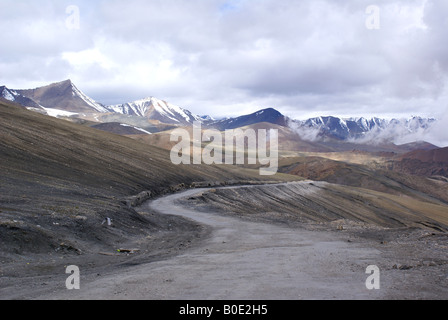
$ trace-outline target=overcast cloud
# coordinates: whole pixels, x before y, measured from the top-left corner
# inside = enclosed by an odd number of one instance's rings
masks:
[[[65,0],[0,0],[0,84],[16,89],[36,87],[70,78],[85,93],[103,104],[117,104],[152,96],[166,100],[199,114],[209,114],[216,117],[239,115],[272,106],[290,117],[301,119],[319,115],[385,117],[418,115],[446,119],[448,108],[448,40],[448,1],[426,0],[201,0],[93,0],[87,1]],[[365,12],[371,4],[380,10],[380,29],[368,29],[365,22],[374,16]],[[67,28],[67,20],[74,16],[65,10],[73,5],[79,8],[79,29]]]

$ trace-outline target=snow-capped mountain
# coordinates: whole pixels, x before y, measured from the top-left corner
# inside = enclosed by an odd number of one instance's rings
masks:
[[[159,99],[152,97],[132,102],[120,105],[106,106],[108,111],[126,115],[138,116],[147,118],[151,120],[156,120],[162,123],[182,125],[191,124],[195,121],[204,121],[198,116],[193,114],[189,111]]]
[[[163,125],[176,126],[189,126],[195,121],[201,122],[204,127],[215,128],[220,130],[233,129],[264,122],[289,128],[296,132],[304,140],[314,141],[333,140],[360,143],[404,143],[424,140],[425,136],[437,121],[430,118],[412,117],[408,119],[354,118],[343,118],[330,116],[312,118],[305,120],[293,120],[272,108],[261,110],[251,114],[219,120],[215,120],[209,116],[198,116],[185,109],[154,97],[138,100],[133,102],[116,105],[106,106],[93,100],[76,87],[70,79],[43,87],[27,90],[12,90],[4,86],[0,87],[0,97],[20,104],[30,109],[45,111],[48,115],[56,117],[78,117],[86,115],[98,122],[116,122],[125,123],[128,118],[132,118],[128,124],[135,126],[137,119],[154,120]],[[143,126],[145,130],[150,128]]]
[[[216,122],[216,119],[209,115],[202,115],[204,116],[200,116],[201,121],[205,124],[209,123]]]
[[[302,121],[294,121],[298,126],[305,129],[308,128],[314,130],[319,130],[321,135],[328,136],[343,140],[351,138],[358,138],[367,132],[375,128],[386,128],[386,120],[375,118],[370,119],[362,118],[351,118],[347,119],[329,116],[327,117],[320,117],[312,118]]]
[[[195,121],[205,122],[210,120],[203,119],[187,110],[159,99],[152,97],[118,105],[105,106],[91,98],[78,89],[71,80],[66,80],[61,82],[55,83],[34,89],[22,90],[10,90],[5,87],[1,87],[2,89],[0,93],[5,99],[12,101],[16,101],[24,106],[44,109],[48,115],[57,117],[75,116],[81,114],[113,114],[126,115],[146,118],[150,120],[155,120],[165,124],[178,125],[184,125],[191,124]],[[95,119],[99,118],[95,115]]]
[[[42,110],[42,106],[37,103],[33,100],[20,94],[14,90],[8,89],[8,88],[4,86],[0,86],[0,97],[1,97],[9,101],[15,102],[25,107],[35,109]]]
[[[16,96],[18,95],[17,92],[10,90],[4,86],[1,86],[0,89],[0,96],[7,100],[11,101],[15,101]]]
[[[391,142],[396,141],[407,136],[413,136],[424,135],[432,126],[438,120],[431,118],[412,117],[408,119],[387,119],[373,118],[369,119],[365,118],[342,118],[328,116],[330,117],[318,117],[300,121],[296,120],[290,121],[290,126],[300,134],[310,137],[313,140],[331,138],[345,141],[358,142],[369,142],[375,140],[378,142]]]
[[[45,108],[52,110],[58,110],[73,113],[90,113],[94,112],[99,113],[109,112],[103,105],[95,101],[86,95],[73,84],[71,80],[67,80],[46,86],[28,90],[14,90],[18,93],[34,101]]]
[[[72,96],[75,98],[79,98],[80,99],[89,106],[95,110],[99,112],[107,112],[107,109],[101,104],[95,101],[86,95],[81,91],[69,80],[71,85],[72,92]]]

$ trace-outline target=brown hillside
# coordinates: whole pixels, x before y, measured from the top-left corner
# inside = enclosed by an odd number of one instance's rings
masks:
[[[295,158],[285,158],[280,160],[280,172],[296,175],[308,179],[318,181],[324,181],[336,184],[354,187],[359,187],[385,193],[396,195],[406,195],[423,201],[434,202],[441,201],[448,204],[448,184],[431,180],[425,177],[418,176],[386,170],[379,169],[372,166],[331,160],[319,157],[297,157]]]
[[[161,229],[157,222],[141,216],[128,206],[126,198],[147,190],[156,195],[177,187],[182,184],[187,186],[197,181],[262,180],[258,172],[223,166],[216,167],[178,166],[171,164],[169,153],[165,150],[143,144],[131,139],[35,113],[7,103],[0,103],[0,255],[6,262],[10,254],[20,255],[25,252],[51,254],[67,248],[72,252],[96,252],[101,249],[109,251],[120,244],[136,237],[150,234]],[[106,218],[112,218],[113,226],[109,227],[102,224]]]
[[[395,171],[404,173],[430,177],[433,176],[437,176],[448,177],[448,148],[439,148],[441,149],[427,150],[421,150],[413,151],[404,155],[403,155],[396,160],[388,162],[388,168]]]
[[[408,159],[418,160],[422,162],[431,162],[448,163],[448,147],[446,148],[442,148],[430,150],[416,150],[405,154],[400,157],[401,160]]]

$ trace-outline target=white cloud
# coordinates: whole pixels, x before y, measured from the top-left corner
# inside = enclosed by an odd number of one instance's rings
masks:
[[[64,0],[44,0],[37,2],[21,0],[1,0],[3,9],[0,13],[0,58],[0,83],[15,88],[28,88],[70,78],[85,92],[100,102],[113,104],[126,102],[152,95],[190,109],[195,113],[219,116],[248,113],[264,107],[274,107],[290,116],[300,118],[311,115],[379,116],[391,114],[433,116],[442,114],[448,106],[447,86],[448,46],[446,39],[446,21],[448,5],[437,0],[377,0],[374,4],[381,8],[381,30],[367,30],[365,9],[372,1],[288,0],[277,1],[231,0],[110,0],[106,1]],[[65,27],[66,9],[70,5],[80,6],[80,30],[70,30]]]

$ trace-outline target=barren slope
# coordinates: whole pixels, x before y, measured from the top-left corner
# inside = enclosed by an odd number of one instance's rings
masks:
[[[198,181],[261,180],[257,170],[242,172],[239,168],[221,166],[215,167],[173,166],[167,151],[139,143],[131,139],[45,116],[19,108],[11,104],[0,103],[0,257],[5,262],[23,258],[28,254],[82,253],[116,249],[120,244],[139,236],[144,236],[163,227],[156,222],[140,216],[125,202],[126,198],[147,190],[155,195],[187,186]],[[113,225],[102,224],[106,218],[112,218]]]
[[[310,182],[308,183],[296,183],[273,186],[261,186],[254,188],[243,188],[239,187],[219,189],[208,191],[199,196],[188,199],[189,203],[205,210],[217,210],[223,213],[232,214],[240,217],[290,225],[297,225],[327,223],[346,221],[384,228],[428,228],[445,233],[448,229],[448,206],[442,204],[423,202],[407,196],[397,196],[366,189],[335,185],[324,182]]]
[[[376,161],[382,161],[376,156],[371,156],[371,161],[368,160],[368,156],[364,154],[357,160],[353,158],[348,159],[353,163],[342,161],[337,161],[325,158],[324,157],[330,156],[334,158],[346,158],[351,155],[334,153],[336,154],[330,155],[322,154],[322,157],[312,156],[283,158],[280,162],[280,172],[296,175],[307,179],[319,181],[324,181],[336,184],[364,188],[399,196],[404,195],[416,198],[422,201],[448,204],[448,183],[441,181],[437,181],[424,177],[380,169],[384,165]],[[353,162],[362,162],[366,164],[355,163]]]

